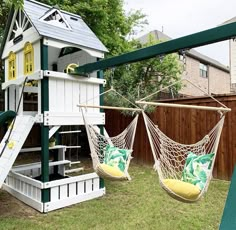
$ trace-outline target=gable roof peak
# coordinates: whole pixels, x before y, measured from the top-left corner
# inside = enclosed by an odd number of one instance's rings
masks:
[[[65,42],[79,46],[105,52],[109,51],[106,48],[98,38],[91,30],[79,15],[74,14],[60,9],[56,6],[50,6],[43,3],[38,2],[34,0],[24,0],[24,11],[35,28],[39,34],[39,35]]]
[[[61,10],[59,6],[59,4],[58,6],[57,4],[52,7],[58,10]]]

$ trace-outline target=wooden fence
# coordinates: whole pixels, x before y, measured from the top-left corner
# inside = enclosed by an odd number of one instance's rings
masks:
[[[212,129],[219,119],[218,113],[213,111],[207,111],[190,109],[158,107],[155,112],[150,115],[150,117],[155,124],[158,124],[159,128],[169,137],[178,142],[186,144],[191,144],[200,140]],[[215,98],[233,110],[225,115],[226,117],[221,137],[214,169],[214,178],[230,180],[233,170],[234,165],[236,162],[236,138],[235,140],[236,132],[236,95],[231,95],[227,96],[219,96]],[[142,115],[140,115],[134,145],[133,160],[141,164],[150,164],[154,163]],[[117,135],[120,132],[127,126],[132,119],[131,117],[121,115],[120,112],[112,110],[106,110],[106,129],[111,136]],[[207,106],[219,106],[217,103],[208,98],[200,98],[196,99],[182,99],[169,101],[172,103],[177,103],[198,105]]]

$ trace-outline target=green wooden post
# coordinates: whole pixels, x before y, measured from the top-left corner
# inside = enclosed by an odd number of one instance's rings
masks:
[[[44,125],[44,124],[45,123],[41,124],[41,149],[42,147],[41,154],[41,181],[44,182],[48,182],[49,180],[49,127]],[[44,114],[44,112],[49,110],[49,94],[48,77],[44,77],[41,81],[41,102],[42,104],[41,109],[41,113]],[[48,46],[47,46],[43,44],[43,40],[41,40],[41,69],[43,70],[47,70],[48,68]],[[51,200],[49,194],[50,190],[48,189],[43,189],[42,192],[42,202],[45,203]]]
[[[236,165],[234,168],[233,176],[232,174],[231,182],[227,198],[223,214],[219,230],[231,230],[236,229]]]
[[[97,76],[97,78],[103,79],[104,78],[103,73],[103,71],[98,71]],[[104,179],[100,178],[100,188],[104,188],[105,186]],[[102,125],[99,126],[100,130],[100,132],[103,136],[104,134],[104,126]],[[100,105],[104,105],[104,98],[102,94],[100,97]],[[104,92],[104,88],[103,85],[100,85],[99,94],[100,92],[100,94]],[[100,112],[104,112],[104,110],[102,109],[100,109]]]

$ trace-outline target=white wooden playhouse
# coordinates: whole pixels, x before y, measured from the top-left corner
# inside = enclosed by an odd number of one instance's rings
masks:
[[[101,72],[95,72],[87,76],[80,76],[70,75],[65,72],[69,64],[74,63],[80,65],[96,61],[104,57],[104,53],[107,49],[79,16],[61,10],[56,7],[50,7],[32,0],[24,0],[24,6],[22,10],[11,10],[1,48],[1,57],[4,62],[5,72],[5,80],[1,87],[5,92],[5,113],[10,110],[17,112],[14,124],[10,126],[3,139],[0,146],[0,186],[19,199],[41,212],[46,212],[101,196],[105,193],[105,187],[101,186],[100,179],[97,174],[93,173],[50,181],[50,173],[55,172],[65,176],[65,165],[71,163],[65,157],[66,146],[59,145],[49,148],[49,138],[63,125],[84,125],[80,110],[77,104],[82,103],[100,93],[105,82]],[[31,129],[37,123],[41,124],[41,147],[21,149]],[[12,167],[17,156],[21,152],[31,152],[33,151],[41,151],[41,161],[31,164]],[[37,111],[24,111],[22,92],[22,88],[24,92],[37,94]],[[98,125],[105,125],[105,115],[97,108],[89,108],[87,115],[89,122]],[[58,149],[57,161],[49,161],[49,149]],[[100,105],[100,97],[89,102],[94,105]],[[28,82],[33,80],[34,84],[23,87],[26,76]]]

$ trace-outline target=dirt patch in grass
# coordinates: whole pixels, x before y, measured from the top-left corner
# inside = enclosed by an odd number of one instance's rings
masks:
[[[5,217],[27,217],[29,218],[34,216],[38,214],[39,213],[35,210],[26,205],[9,194],[6,191],[0,190],[0,218]]]

